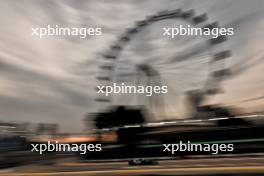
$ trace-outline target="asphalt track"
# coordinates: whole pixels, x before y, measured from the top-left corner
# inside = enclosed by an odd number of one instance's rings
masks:
[[[105,162],[87,162],[75,160],[60,160],[55,163],[43,164],[36,164],[18,167],[4,170],[0,170],[0,176],[38,176],[61,175],[79,176],[92,175],[101,175],[116,176],[123,175],[121,176],[132,175],[144,175],[148,176],[157,175],[177,175],[181,176],[192,175],[200,176],[205,175],[228,176],[264,176],[264,156],[244,156],[242,157],[235,157],[213,158],[188,158],[173,160],[164,160],[159,162],[159,165],[145,166],[128,166],[127,162],[124,161],[120,162],[113,161]]]

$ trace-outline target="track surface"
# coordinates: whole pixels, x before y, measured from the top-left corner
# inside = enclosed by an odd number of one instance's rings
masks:
[[[174,160],[164,160],[159,162],[159,165],[147,166],[128,166],[127,162],[124,161],[120,162],[87,162],[79,161],[75,159],[59,160],[55,163],[37,164],[24,166],[8,169],[0,170],[0,176],[33,176],[56,175],[70,175],[74,176],[79,175],[112,175],[116,176],[121,175],[172,175],[212,175],[225,176],[223,175],[233,176],[258,175],[264,176],[264,156],[246,156],[238,157],[232,156],[234,157],[214,158],[189,158]]]

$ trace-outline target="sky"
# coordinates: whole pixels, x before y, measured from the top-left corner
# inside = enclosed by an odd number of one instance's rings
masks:
[[[226,63],[236,75],[222,83],[223,93],[209,101],[216,103],[239,107],[245,112],[263,111],[264,103],[264,77],[262,76],[264,68],[264,39],[263,35],[264,27],[264,1],[260,0],[142,0],[47,0],[0,0],[0,7],[0,121],[38,122],[59,123],[62,132],[79,132],[84,129],[83,120],[85,114],[95,112],[98,105],[94,101],[96,94],[94,87],[98,84],[95,78],[98,72],[98,65],[101,61],[101,55],[106,52],[108,48],[126,28],[133,26],[135,21],[144,19],[148,15],[154,14],[160,11],[181,8],[186,10],[195,9],[197,14],[207,13],[210,21],[218,21],[222,26],[235,28],[235,33],[223,47],[232,49],[232,57]],[[149,34],[152,43],[148,45],[144,38],[138,37],[123,54],[124,58],[133,62],[133,58],[143,59],[157,57],[156,60],[162,57],[175,54],[174,43],[161,48],[163,40],[158,40],[155,33],[162,24],[158,24],[141,34],[142,37]],[[77,37],[49,37],[40,39],[31,35],[31,28],[57,24],[61,26],[80,27],[102,27],[103,36],[90,36],[84,40]],[[178,69],[172,69],[178,65],[170,64],[160,70],[162,76],[167,80],[167,84],[176,89],[180,81],[191,79],[183,72],[181,77]],[[191,66],[195,64],[191,61],[188,65],[190,70],[195,76]],[[168,98],[169,103],[173,105],[170,109],[176,109],[172,101]],[[172,97],[174,91],[169,91],[167,97]],[[168,69],[173,76],[165,76]],[[150,55],[153,51],[157,51],[155,55]],[[182,84],[189,84],[187,81]]]

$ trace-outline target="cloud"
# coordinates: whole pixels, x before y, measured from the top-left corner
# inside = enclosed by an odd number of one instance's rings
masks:
[[[135,21],[143,19],[148,15],[164,10],[176,9],[182,7],[187,10],[192,8],[196,9],[197,14],[207,12],[211,21],[218,20],[224,26],[236,27],[235,35],[226,46],[232,48],[234,55],[227,65],[231,66],[242,63],[246,60],[259,58],[263,51],[263,41],[261,37],[263,29],[263,0],[246,1],[226,0],[221,2],[217,0],[196,0],[189,1],[151,0],[132,0],[128,1],[118,0],[101,1],[97,0],[82,1],[66,0],[48,0],[44,2],[31,0],[2,0],[0,4],[0,19],[1,23],[0,34],[0,120],[13,121],[50,122],[56,122],[61,125],[63,131],[80,131],[85,113],[96,111],[96,105],[93,100],[96,95],[94,88],[97,83],[95,78],[98,71],[97,66],[101,61],[101,54],[106,52],[108,48],[127,27],[132,27]],[[157,24],[140,34],[123,53],[124,59],[131,63],[139,62],[143,59],[149,59],[148,62],[155,64],[168,83],[175,91],[167,96],[179,94],[178,89],[181,85],[174,84],[190,79],[186,74],[181,75],[181,70],[175,69],[181,67],[186,69],[185,65],[170,64],[161,66],[160,58],[174,58],[175,50],[176,41],[170,43],[156,37],[162,24]],[[235,78],[227,81],[223,84],[226,91],[225,95],[219,97],[218,102],[236,99],[238,96],[245,99],[253,96],[247,95],[246,91],[254,92],[264,85],[259,83],[261,75],[260,71],[263,67],[263,63],[258,62],[257,69],[252,68]],[[31,28],[47,26],[49,24],[54,24],[77,27],[88,26],[103,27],[103,36],[82,39],[71,37],[48,37],[41,40],[31,36]],[[168,101],[175,101],[175,98],[168,98]],[[197,69],[192,66],[188,68]],[[237,88],[237,84],[242,85]]]

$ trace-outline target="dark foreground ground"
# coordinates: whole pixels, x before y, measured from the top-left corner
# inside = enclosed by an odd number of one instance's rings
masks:
[[[191,175],[202,176],[206,175],[223,176],[264,176],[264,155],[258,155],[238,156],[230,156],[210,158],[203,157],[187,158],[181,158],[173,160],[165,160],[159,161],[159,165],[145,166],[129,166],[126,161],[111,161],[97,162],[95,161],[91,162],[81,161],[75,158],[59,159],[61,160],[38,164],[34,164],[23,166],[0,170],[0,176],[32,176],[65,175],[74,176],[97,175],[125,176],[130,175],[143,175],[147,176],[164,175],[173,175],[186,176]]]

